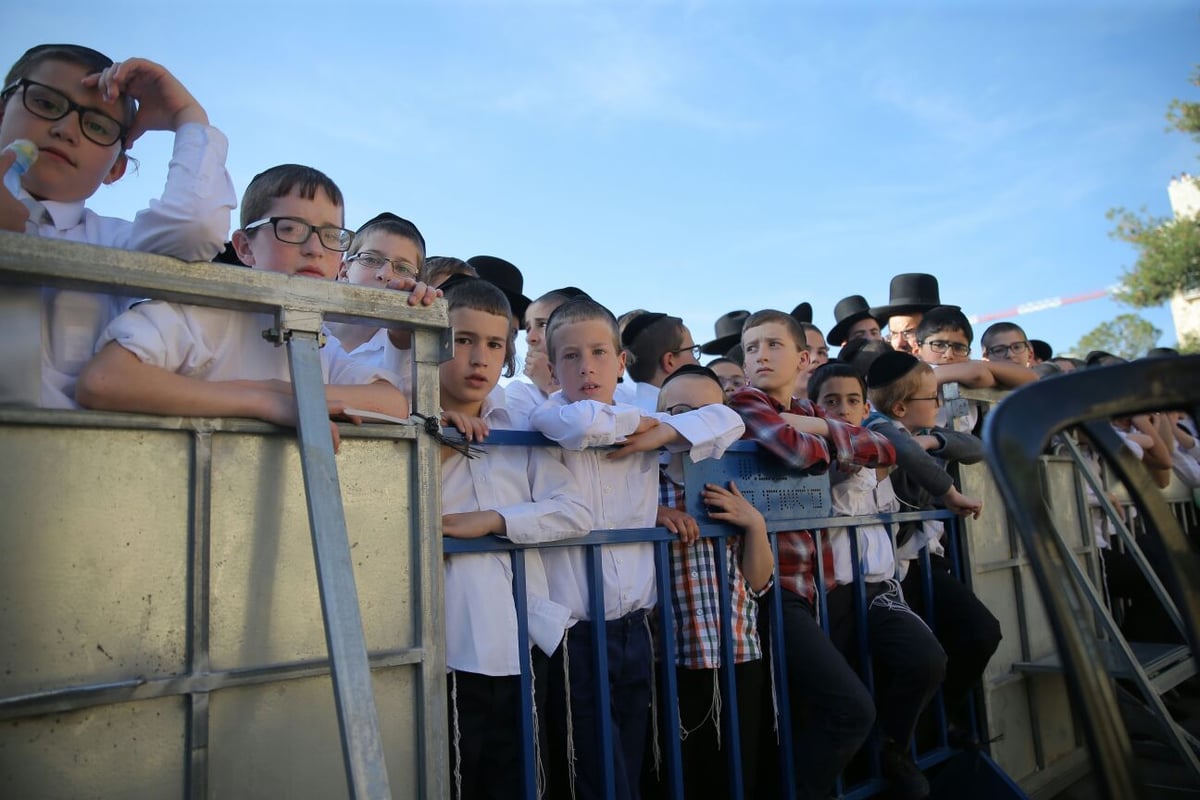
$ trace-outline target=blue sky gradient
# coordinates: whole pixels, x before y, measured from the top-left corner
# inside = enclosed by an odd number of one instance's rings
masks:
[[[1136,254],[1110,236],[1105,210],[1120,205],[1168,214],[1167,181],[1185,170],[1197,174],[1199,148],[1183,135],[1165,133],[1165,109],[1172,97],[1199,99],[1187,79],[1200,59],[1200,8],[1185,2],[1064,3],[769,3],[723,2],[352,3],[65,3],[13,5],[0,36],[8,64],[33,43],[73,40],[120,58],[143,56],[163,63],[184,81],[231,140],[229,168],[239,193],[255,173],[280,162],[302,162],[326,171],[345,191],[350,228],[385,209],[416,221],[435,255],[499,254],[523,268],[530,297],[569,283],[580,286],[618,313],[637,306],[681,315],[699,343],[711,337],[714,320],[725,311],[813,303],[817,325],[828,330],[835,301],[854,292],[882,305],[892,274],[916,270],[938,275],[943,299],[976,314],[1113,285]],[[90,204],[101,213],[130,217],[160,190],[170,151],[169,135],[148,134],[134,148],[141,170],[100,191]],[[1132,309],[1105,299],[1019,317],[1028,334],[1066,350],[1095,325]],[[1140,312],[1165,332],[1159,344],[1176,341],[1166,307]]]

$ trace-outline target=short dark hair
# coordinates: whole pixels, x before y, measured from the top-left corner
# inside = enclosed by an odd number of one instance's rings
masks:
[[[634,336],[625,348],[629,355],[626,367],[630,377],[635,381],[643,383],[652,379],[662,356],[681,347],[683,339],[683,321],[680,317],[666,316],[653,322]]]
[[[552,363],[555,359],[555,350],[554,335],[563,325],[592,320],[599,320],[608,324],[612,332],[614,351],[619,354],[622,350],[616,318],[611,311],[599,303],[584,295],[568,301],[560,306],[551,313],[544,334],[547,352]]]
[[[918,343],[923,342],[930,336],[936,333],[944,331],[961,331],[967,339],[968,344],[973,343],[973,328],[965,315],[959,308],[940,306],[925,312],[916,334]]]
[[[6,74],[2,88],[10,87],[19,80],[26,78],[40,65],[48,61],[58,61],[77,65],[85,69],[88,75],[98,73],[113,65],[114,61],[103,53],[81,45],[67,44],[42,44],[29,49],[16,61]],[[133,97],[126,93],[122,93],[120,102],[124,113],[124,119],[119,121],[128,128],[132,123],[136,114],[137,104]],[[123,153],[129,143],[123,139],[120,146]]]
[[[457,309],[469,309],[505,318],[506,322],[506,349],[503,376],[512,377],[515,373],[515,332],[512,326],[512,311],[507,298],[501,290],[489,282],[479,278],[467,278],[456,283],[444,292],[450,314]]]
[[[344,203],[342,192],[330,178],[318,170],[303,165],[283,164],[271,168],[260,173],[253,178],[243,194],[240,213],[240,224],[242,228],[266,215],[273,201],[289,194],[295,189],[303,199],[314,199],[318,191],[323,191],[336,206],[343,209]]]
[[[806,335],[799,321],[791,315],[775,309],[765,309],[750,314],[742,324],[742,335],[748,329],[772,322],[784,324],[798,349],[808,351]]]
[[[864,401],[868,395],[867,382],[862,373],[853,364],[836,360],[831,360],[821,365],[811,374],[806,388],[809,400],[816,403],[819,397],[821,389],[826,382],[834,378],[853,378],[860,384]]]
[[[437,287],[455,275],[463,275],[471,277],[479,277],[475,268],[462,259],[446,256],[433,256],[425,259],[423,279],[430,285]]]
[[[1018,325],[1014,323],[1006,321],[1000,321],[992,324],[984,331],[980,339],[981,347],[986,351],[993,337],[1001,334],[1013,332],[1019,333],[1022,337],[1027,340],[1027,335],[1023,329]]]

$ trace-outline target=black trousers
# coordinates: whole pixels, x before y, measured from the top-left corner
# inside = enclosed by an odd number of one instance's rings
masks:
[[[971,688],[980,680],[988,662],[998,647],[1002,637],[999,622],[967,586],[951,574],[949,561],[939,556],[931,556],[929,574],[932,581],[933,609],[932,627],[945,652],[947,659],[943,693],[947,713],[953,722],[964,724],[965,701]],[[912,609],[928,620],[923,584],[924,568],[919,560],[914,560],[903,583],[904,594]]]
[[[918,718],[933,697],[945,677],[947,657],[931,630],[900,598],[894,583],[866,584],[866,614],[867,634],[874,675],[875,699],[879,726],[885,735],[905,747],[910,743]],[[830,592],[827,597],[831,639],[850,664],[860,664],[855,601],[856,588],[852,585],[842,585]]]

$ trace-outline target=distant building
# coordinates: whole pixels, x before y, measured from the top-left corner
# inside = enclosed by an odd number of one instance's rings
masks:
[[[1195,340],[1200,339],[1200,285],[1191,285],[1175,293],[1170,303],[1175,329],[1180,342],[1189,339]],[[1173,212],[1177,219],[1188,217],[1200,218],[1200,180],[1185,173],[1169,182],[1168,193]]]

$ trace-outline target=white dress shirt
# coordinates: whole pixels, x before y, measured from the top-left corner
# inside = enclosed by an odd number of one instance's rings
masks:
[[[875,468],[859,467],[852,472],[831,471],[831,503],[834,514],[838,516],[870,515],[897,512],[900,506],[888,477],[878,481]],[[866,583],[875,583],[894,578],[895,558],[891,536],[882,524],[874,524],[857,527],[857,540],[859,568]],[[853,583],[853,563],[848,528],[829,528],[827,535],[833,552],[835,579],[839,585]]]
[[[443,514],[492,509],[504,517],[507,538],[519,543],[541,542],[585,535],[593,525],[575,478],[564,465],[559,448],[485,445],[485,454],[472,460],[456,452],[443,459],[442,477]],[[509,553],[453,554],[445,558],[445,597],[447,662],[448,668],[492,676],[519,675],[520,659],[510,557]],[[525,550],[525,560],[530,641],[549,655],[558,645],[571,618],[568,609],[550,600],[545,568],[537,550]],[[483,418],[492,430],[511,429],[515,421],[503,405],[503,393],[492,392],[484,402]]]
[[[30,222],[27,233],[42,237],[167,255],[189,261],[209,261],[220,252],[230,227],[230,212],[238,201],[225,166],[228,144],[224,135],[215,128],[189,122],[175,134],[174,148],[162,196],[130,221],[100,216],[85,207],[84,202],[41,202],[50,217],[39,224]],[[6,384],[15,378],[0,373],[0,396],[8,402],[51,408],[77,408],[74,398],[76,377],[91,356],[98,337],[110,321],[130,305],[132,298],[46,288],[41,290],[41,390]],[[37,345],[13,341],[26,338],[9,330],[7,319],[0,319],[0,339],[5,347]],[[17,199],[30,199],[23,189]]]
[[[97,351],[110,341],[115,341],[145,363],[183,375],[210,381],[290,379],[287,350],[264,339],[261,332],[275,326],[275,315],[177,304],[161,301],[147,301],[134,306],[109,324],[96,344]],[[320,353],[323,377],[327,384],[367,384],[384,379],[394,385],[399,378],[380,367],[350,359],[336,338],[330,335]]]
[[[636,430],[642,416],[652,416],[677,430],[688,443],[670,448],[674,451],[688,451],[694,461],[718,457],[745,432],[740,415],[723,405],[713,405],[680,415],[652,414],[624,404],[609,405],[590,400],[568,403],[560,391],[553,394],[531,417],[532,427],[565,448],[564,461],[579,483],[596,529],[626,529],[654,527],[658,503],[658,453],[636,453],[619,460],[608,460],[606,451],[591,449],[617,443]],[[655,571],[652,544],[642,543],[601,547],[605,619],[618,619],[640,609],[652,608],[656,602]],[[542,554],[550,582],[550,598],[570,609],[573,620],[590,620],[586,562],[583,548],[556,548]]]
[[[411,389],[414,364],[412,348],[400,349],[392,345],[387,328],[380,328],[370,339],[349,352],[351,358],[382,369],[395,376],[399,382],[395,384],[404,394],[411,404]]]

